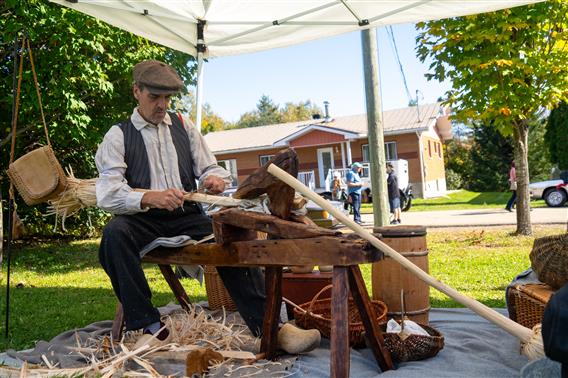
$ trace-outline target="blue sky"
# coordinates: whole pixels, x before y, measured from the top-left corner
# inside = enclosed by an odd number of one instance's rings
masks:
[[[336,37],[258,53],[212,59],[205,64],[204,79],[204,101],[210,104],[213,111],[228,121],[236,121],[242,113],[255,109],[256,104],[262,95],[266,94],[276,103],[282,105],[286,102],[296,102],[310,100],[323,109],[323,101],[329,101],[331,116],[361,114],[365,112],[365,103],[360,31]],[[413,24],[393,25],[394,35],[410,92],[413,97],[417,88],[423,95],[424,99],[419,99],[421,103],[435,102],[449,88],[450,84],[433,81],[427,81],[424,75],[428,70],[428,64],[423,64],[416,58],[414,49],[416,32]],[[388,110],[407,106],[408,99],[400,72],[386,28],[378,28],[378,42],[383,109]]]

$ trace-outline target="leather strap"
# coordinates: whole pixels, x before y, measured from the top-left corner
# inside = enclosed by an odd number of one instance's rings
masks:
[[[38,100],[39,107],[46,138],[47,145],[51,147],[51,143],[49,137],[42,104],[41,95],[33,58],[31,46],[29,40],[24,36],[22,40],[22,51],[19,57],[18,81],[17,85],[14,110],[14,114],[12,120],[12,136],[10,154],[10,164],[14,161],[16,137],[17,131],[17,124],[19,109],[21,89],[22,75],[23,70],[24,50],[27,47],[29,57],[31,64],[31,68]],[[15,58],[18,56],[15,53]]]

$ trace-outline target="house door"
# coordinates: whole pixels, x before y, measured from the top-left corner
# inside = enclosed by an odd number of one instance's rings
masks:
[[[318,163],[319,177],[320,188],[326,188],[325,181],[328,173],[330,169],[334,169],[333,148],[321,148],[317,150]]]

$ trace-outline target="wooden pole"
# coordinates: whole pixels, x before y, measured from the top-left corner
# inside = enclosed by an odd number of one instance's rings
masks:
[[[387,194],[385,156],[380,88],[378,54],[376,34],[376,28],[361,30],[361,36],[365,84],[366,106],[367,112],[369,152],[370,162],[370,174],[373,203],[374,225],[378,227],[387,225],[389,221],[388,195]]]
[[[502,328],[525,343],[533,340],[533,331],[519,324],[477,301],[461,293],[429,275],[422,270],[407,259],[374,236],[368,231],[350,219],[338,210],[332,206],[324,199],[295,179],[274,165],[270,165],[267,171],[285,182],[296,190],[304,195],[327,211],[363,238],[367,240],[376,248],[399,263],[406,269],[417,275],[420,279],[472,310],[489,321]]]

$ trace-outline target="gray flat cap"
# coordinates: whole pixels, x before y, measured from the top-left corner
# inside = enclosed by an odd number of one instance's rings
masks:
[[[184,84],[177,72],[170,66],[163,62],[155,60],[146,60],[135,65],[133,71],[133,78],[135,83],[144,85],[148,90],[150,92],[154,94],[174,94],[178,92],[183,88]]]

